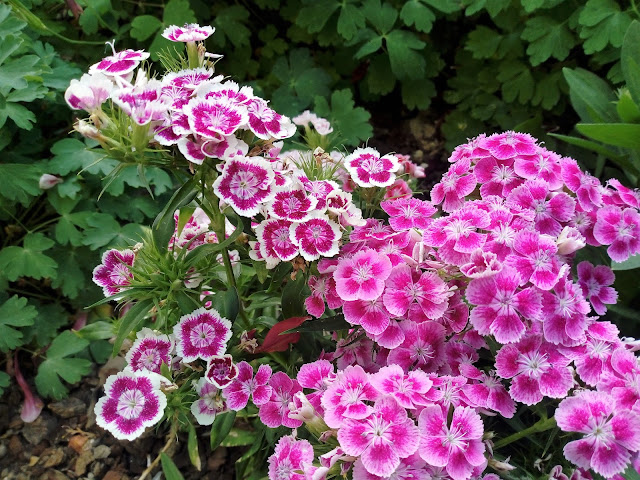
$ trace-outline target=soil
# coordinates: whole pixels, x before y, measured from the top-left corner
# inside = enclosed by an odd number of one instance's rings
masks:
[[[102,367],[96,366],[92,375],[87,376],[80,384],[74,386],[65,400],[47,403],[35,423],[23,423],[20,418],[20,409],[24,398],[14,381],[0,401],[0,480],[66,480],[74,479],[131,480],[139,478],[164,447],[166,439],[150,428],[134,442],[118,441],[112,435],[96,425],[92,407],[103,392],[102,387],[106,378],[122,368],[114,358]],[[440,120],[431,118],[427,112],[416,115],[387,111],[379,107],[373,114],[374,134],[368,144],[384,154],[392,152],[410,155],[414,162],[425,167],[426,176],[419,184],[422,197],[428,199],[430,190],[448,167],[447,157],[439,131]],[[200,427],[199,435],[202,468],[199,472],[191,465],[186,449],[186,435],[181,435],[170,453],[175,463],[186,480],[235,480],[234,462],[244,453],[246,447],[209,449],[208,427]],[[161,470],[158,465],[145,478],[156,479]]]

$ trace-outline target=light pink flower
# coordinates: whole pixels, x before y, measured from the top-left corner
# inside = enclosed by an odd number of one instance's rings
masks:
[[[117,294],[130,285],[133,275],[130,269],[133,266],[135,258],[135,253],[129,249],[120,251],[115,249],[105,251],[102,257],[102,263],[94,268],[93,273],[93,281],[99,286],[103,288],[103,292],[106,297]]]
[[[450,426],[447,421],[447,414],[439,405],[432,405],[424,408],[420,414],[418,422],[421,438],[418,453],[428,464],[439,467],[444,467],[453,480],[469,480],[475,467],[481,465],[485,462],[484,452],[486,447],[482,441],[484,429],[480,416],[472,409],[468,407],[458,407],[454,409]]]
[[[578,278],[578,282],[585,296],[590,302],[595,312],[600,315],[604,315],[607,310],[605,304],[615,304],[617,300],[618,295],[615,289],[609,286],[614,283],[615,276],[611,268],[604,265],[595,266],[588,262],[584,261],[578,264],[577,268]]]
[[[331,220],[327,215],[315,212],[307,220],[301,223],[293,223],[290,227],[290,237],[293,244],[299,247],[300,253],[306,261],[311,261],[316,260],[322,256],[329,257],[333,257],[339,253],[339,242],[342,236],[340,226]]]
[[[172,25],[168,27],[163,31],[162,36],[168,40],[175,42],[191,42],[202,41],[206,39],[215,32],[215,28],[210,26],[203,26],[201,27],[197,24],[185,24],[183,27]]]
[[[589,305],[586,301],[579,286],[568,279],[568,276],[562,276],[551,291],[542,292],[542,313],[541,317],[545,339],[550,342],[567,346],[579,344],[584,342],[587,325],[587,315],[591,310]]]
[[[416,452],[414,454],[400,460],[399,466],[388,476],[379,476],[368,472],[360,459],[355,462],[352,469],[353,475],[353,480],[431,480],[439,477],[432,476],[426,464]]]
[[[132,440],[141,435],[146,427],[156,424],[162,418],[167,402],[166,396],[160,389],[162,376],[149,372],[122,372],[111,376],[107,379],[104,387],[106,396],[100,398],[95,406],[96,422],[99,426],[111,432],[115,438],[122,440]]]
[[[310,123],[320,135],[327,135],[333,132],[333,129],[330,124],[329,121],[316,115],[308,110],[306,110],[299,115],[293,118],[292,117],[292,122],[297,125],[307,127]]]
[[[534,155],[521,156],[515,157],[514,168],[516,173],[526,179],[539,179],[543,180],[549,184],[551,190],[556,190],[562,187],[564,182],[561,175],[560,156],[554,152],[547,150],[543,147],[539,147]]]
[[[269,480],[308,480],[309,478],[303,473],[303,469],[308,465],[312,463],[314,459],[314,452],[310,443],[306,440],[296,440],[291,436],[285,436],[280,438],[275,448],[274,453],[268,458],[269,467],[268,472]]]
[[[272,369],[268,364],[260,365],[254,378],[253,367],[248,363],[243,361],[236,364],[238,373],[230,385],[223,389],[223,395],[227,401],[227,405],[230,410],[239,411],[246,407],[250,397],[256,406],[262,405],[271,399],[272,387],[267,384],[272,374]]]
[[[370,249],[366,249],[359,252],[349,259],[344,259],[340,261],[337,268],[333,274],[336,284],[336,290],[338,295],[344,300],[374,300],[382,294],[385,285],[385,281],[390,275],[392,268],[391,262],[386,255],[380,254],[374,250]]]
[[[172,362],[171,353],[174,347],[172,339],[167,335],[158,334],[147,328],[143,328],[137,335],[138,337],[126,355],[126,360],[129,368],[133,371],[150,371],[160,374],[162,364],[170,366]]]
[[[586,246],[586,239],[577,228],[569,226],[565,226],[556,240],[559,255],[570,255],[583,248]]]
[[[499,160],[513,160],[521,156],[528,156],[536,154],[538,150],[535,138],[528,134],[524,133],[517,133],[512,131],[508,131],[503,133],[497,133],[482,139],[478,142],[478,147],[488,150],[491,155]]]
[[[113,55],[105,57],[104,59],[90,67],[88,73],[92,75],[97,73],[101,73],[108,76],[120,76],[125,75],[133,71],[138,66],[140,62],[149,58],[149,53],[142,50],[135,51],[128,49],[116,53],[115,50]]]
[[[350,366],[337,373],[336,378],[329,386],[322,396],[321,404],[325,411],[325,421],[330,428],[340,428],[346,419],[364,419],[372,412],[372,407],[364,402],[374,401],[379,397],[379,393],[370,383],[368,374],[359,366]]]
[[[39,180],[39,188],[43,190],[47,190],[52,188],[56,185],[65,181],[63,179],[54,175],[44,173]]]
[[[592,469],[605,477],[609,478],[624,471],[631,461],[631,453],[640,451],[640,415],[632,411],[614,410],[614,402],[611,396],[603,392],[583,391],[562,401],[555,412],[555,416],[558,426],[564,431],[582,433],[586,435],[582,439],[569,442],[564,448],[564,453],[566,458],[581,468]]]
[[[502,161],[498,161],[493,157],[487,157],[479,160],[476,164],[473,171],[478,183],[480,183],[480,193],[483,198],[494,195],[505,197],[515,188],[522,184],[523,180],[515,173],[513,166]]]
[[[620,262],[624,261],[632,255],[640,253],[640,215],[636,209],[630,208],[622,209],[616,206],[607,206],[597,211],[597,220],[594,227],[593,233],[596,240],[604,245],[609,245],[607,252],[613,261]]]
[[[397,231],[408,230],[412,228],[425,229],[431,220],[430,217],[436,212],[436,208],[429,202],[420,200],[415,198],[402,198],[395,200],[389,200],[381,202],[380,206],[389,216],[389,222],[393,229]]]
[[[84,74],[80,80],[72,79],[69,86],[66,90],[64,96],[65,100],[70,107],[75,110],[84,110],[90,113],[97,109],[108,99],[110,94],[114,87],[113,83],[106,76],[101,73],[96,73],[92,75],[88,74]]]
[[[476,380],[477,383],[470,383],[463,386],[462,390],[465,396],[473,406],[496,411],[505,418],[512,418],[515,413],[516,409],[515,403],[500,380],[496,378],[495,371],[491,371],[486,373],[469,364],[461,364],[460,369],[462,374],[467,377]]]
[[[138,125],[145,125],[151,122],[156,122],[163,121],[169,108],[169,104],[161,95],[162,84],[157,80],[151,80],[132,86],[126,86],[118,89],[111,92],[111,99],[117,105]]]
[[[353,334],[339,340],[336,344],[336,349],[332,358],[337,359],[337,365],[338,369],[344,369],[349,366],[358,365],[369,370],[373,370],[377,369],[374,363],[376,353],[374,350],[374,343],[367,337],[358,337],[356,331]]]
[[[502,262],[498,261],[498,256],[494,253],[490,251],[485,251],[482,249],[477,249],[472,252],[468,263],[464,264],[460,267],[460,271],[467,277],[476,279],[480,278],[493,276],[501,271],[503,267]]]
[[[265,425],[271,428],[275,428],[282,425],[291,428],[296,428],[302,425],[303,421],[289,417],[289,403],[293,401],[294,394],[303,390],[297,381],[290,378],[284,372],[276,372],[270,378],[268,384],[272,390],[269,400],[259,406],[259,418]]]
[[[413,192],[410,186],[402,179],[397,178],[392,184],[386,187],[384,197],[385,200],[391,200],[396,199],[409,198],[412,196]]]
[[[29,385],[22,375],[19,364],[18,352],[15,350],[13,358],[14,362],[13,364],[16,381],[24,396],[24,400],[21,409],[20,417],[23,422],[28,423],[34,422],[39,416],[44,406],[43,401],[36,395],[34,395]]]
[[[306,395],[307,399],[313,406],[320,415],[324,412],[321,403],[321,397],[335,378],[334,367],[329,361],[320,358],[320,360],[302,365],[298,372],[297,379],[301,387],[313,390],[313,392]]]
[[[431,191],[431,200],[435,206],[442,203],[442,209],[446,212],[452,212],[461,207],[464,203],[464,198],[475,190],[477,182],[476,178],[470,171],[470,159],[462,159],[450,167],[448,171],[443,175],[442,180],[433,187]]]
[[[404,341],[396,348],[389,353],[388,360],[388,364],[398,364],[406,371],[418,368],[427,372],[434,372],[445,362],[444,345],[445,330],[443,326],[433,321],[428,321],[418,324],[411,321],[405,321],[400,323],[405,335]]]
[[[571,158],[565,157],[561,159],[562,178],[568,189],[576,194],[578,202],[584,210],[590,211],[603,206],[603,197],[602,199],[603,188],[598,179],[582,171],[575,160]]]
[[[208,310],[204,308],[200,308],[187,315],[183,315],[175,326],[173,331],[176,341],[176,353],[182,358],[185,363],[191,362],[199,358],[207,360],[225,353],[227,343],[231,336],[231,322],[222,316],[214,309]]]
[[[514,254],[508,257],[504,263],[515,268],[520,274],[522,283],[529,281],[534,285],[543,290],[550,290],[557,282],[561,273],[561,265],[557,255],[557,247],[552,237],[545,235],[541,235],[536,231],[522,230],[516,234],[513,245]]]
[[[599,321],[591,323],[588,328],[586,334],[586,342],[582,345],[573,348],[568,351],[567,356],[573,358],[577,373],[584,382],[591,386],[596,386],[604,372],[608,372],[611,368],[610,359],[614,350],[620,345],[619,332],[618,328],[609,322]]]
[[[427,374],[420,370],[414,370],[406,374],[402,368],[398,365],[393,364],[382,368],[370,377],[370,382],[381,394],[393,396],[401,407],[408,409],[414,409],[418,405],[423,405],[429,403],[425,395],[431,388],[433,383]]]
[[[193,383],[194,388],[199,398],[193,402],[190,408],[192,413],[199,425],[211,425],[214,421],[217,414],[224,412],[226,408],[224,400],[220,394],[220,390],[213,384],[209,382],[202,376],[197,382],[195,380]]]
[[[517,291],[520,283],[520,276],[516,270],[506,267],[494,276],[471,280],[466,290],[466,296],[468,301],[475,306],[471,311],[470,321],[482,336],[492,334],[499,343],[506,343],[518,342],[524,334],[526,329],[522,317],[532,320],[538,319],[542,307],[541,296],[533,286]]]
[[[308,313],[316,317],[321,317],[325,310],[325,299],[330,309],[335,309],[341,307],[345,302],[337,295],[335,279],[329,274],[323,274],[319,276],[309,276],[308,284],[311,291],[311,295],[305,299],[305,306]]]
[[[366,332],[371,335],[378,335],[384,332],[389,325],[390,321],[390,315],[384,305],[381,297],[371,300],[362,300],[346,301],[343,306],[343,311],[345,320],[353,325],[361,325]]]
[[[245,158],[237,157],[226,161],[222,174],[214,182],[213,186],[215,194],[227,203],[240,215],[246,217],[252,217],[259,212],[261,204],[270,201],[275,194],[274,185],[274,173],[268,161],[257,157]]]
[[[233,380],[238,376],[238,368],[233,362],[232,355],[216,355],[208,360],[204,378],[209,382],[221,389],[223,389],[230,385]]]
[[[506,345],[497,352],[495,365],[497,373],[501,378],[513,378],[509,393],[514,400],[529,405],[537,404],[546,396],[554,398],[563,398],[574,384],[573,373],[567,358],[553,345],[544,341],[540,335],[525,336],[519,343]]]
[[[617,408],[630,410],[635,407],[640,399],[640,365],[636,356],[631,352],[623,347],[614,350],[610,358],[610,362],[611,368],[604,369],[597,384],[597,389],[610,394],[615,400]]]
[[[380,156],[379,152],[372,148],[369,147],[365,148],[358,148],[351,154],[344,159],[344,166],[350,174],[356,184],[362,187],[384,187],[392,184],[395,179],[395,173],[400,167],[399,163],[396,157],[389,154],[384,156]]]
[[[408,457],[416,452],[420,441],[417,428],[413,420],[409,419],[406,411],[392,397],[383,397],[376,401],[369,415],[361,419],[347,418],[338,432],[338,438],[341,447],[346,454],[359,457],[365,469],[370,473],[380,476],[389,476],[400,466],[400,459]]]

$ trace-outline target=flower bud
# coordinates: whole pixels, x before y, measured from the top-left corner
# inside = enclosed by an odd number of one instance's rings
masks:
[[[47,190],[64,181],[63,179],[50,174],[43,174],[39,180],[39,187],[43,190]]]

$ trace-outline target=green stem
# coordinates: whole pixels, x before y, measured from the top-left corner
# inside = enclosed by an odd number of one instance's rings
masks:
[[[556,421],[554,417],[549,417],[551,418],[542,419],[532,426],[511,435],[496,442],[495,443],[493,448],[498,449],[516,441],[520,440],[522,438],[554,428],[556,425]]]

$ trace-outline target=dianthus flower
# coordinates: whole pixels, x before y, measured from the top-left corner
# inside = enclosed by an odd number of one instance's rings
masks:
[[[321,405],[321,397],[335,378],[334,367],[329,361],[321,359],[314,362],[302,365],[297,376],[297,380],[302,388],[313,389],[313,392],[306,395],[307,399],[311,403],[318,413],[322,414],[324,410]]]
[[[175,42],[190,42],[203,41],[213,34],[216,29],[210,26],[203,26],[201,27],[197,24],[185,24],[183,27],[172,25],[168,27],[163,31],[162,36],[168,40]]]
[[[231,336],[231,323],[214,309],[208,310],[204,308],[200,308],[189,314],[182,316],[174,328],[174,336],[176,340],[176,351],[186,364],[199,358],[208,360],[225,352],[227,343]]]
[[[80,80],[72,79],[69,86],[65,92],[64,97],[68,105],[75,110],[84,110],[90,113],[99,108],[108,99],[110,94],[114,87],[113,83],[106,76],[101,73],[96,73],[92,75],[88,74],[84,74]]]
[[[603,373],[610,370],[610,361],[613,351],[620,345],[619,332],[618,328],[609,322],[601,321],[597,321],[590,324],[586,332],[586,343],[567,350],[567,355],[573,359],[577,374],[587,384],[595,387],[600,379]]]
[[[593,233],[596,240],[604,245],[609,245],[607,252],[613,261],[620,262],[624,261],[632,255],[640,253],[640,215],[636,209],[630,208],[622,209],[616,206],[607,206],[597,211],[597,220],[594,227]]]
[[[632,410],[640,399],[640,365],[636,356],[631,352],[623,347],[614,350],[610,358],[610,364],[611,368],[604,369],[597,384],[597,390],[607,392],[614,398],[617,408]]]
[[[383,201],[380,206],[389,216],[389,222],[392,228],[397,231],[408,230],[412,228],[425,229],[431,220],[430,217],[436,212],[436,208],[429,202],[424,201],[414,198],[399,198],[401,199]]]
[[[454,409],[450,426],[447,421],[447,413],[438,405],[431,405],[424,408],[420,414],[418,422],[421,438],[418,454],[429,464],[438,467],[444,467],[453,480],[468,480],[472,475],[474,467],[482,465],[485,461],[484,453],[485,449],[482,439],[484,428],[481,418],[471,407],[458,407]]]
[[[515,172],[520,176],[526,179],[541,179],[548,183],[551,190],[557,190],[563,186],[563,181],[561,173],[560,156],[554,152],[546,150],[545,148],[539,147],[534,155],[520,156],[516,157],[514,164]]]
[[[615,410],[613,398],[606,393],[593,391],[582,391],[571,397],[564,399],[557,408],[555,416],[558,425],[563,431],[576,432],[586,434],[582,439],[569,442],[564,448],[564,454],[566,458],[578,466],[586,469],[590,468],[607,478],[622,473],[630,462],[632,453],[640,450],[640,415],[633,411]]]
[[[445,330],[443,326],[433,321],[428,321],[420,323],[416,323],[407,319],[399,324],[403,330],[405,337],[404,341],[396,348],[389,353],[388,364],[398,364],[406,371],[413,369],[418,368],[427,372],[434,372],[445,362],[444,345]]]
[[[354,325],[361,325],[367,334],[378,335],[384,332],[389,325],[390,319],[390,315],[384,305],[381,297],[371,300],[362,300],[346,301],[343,306],[343,313],[346,321]]]
[[[496,411],[505,418],[512,418],[515,413],[516,409],[515,403],[508,393],[502,382],[497,378],[494,371],[486,373],[471,365],[463,365],[460,366],[461,372],[466,376],[477,381],[477,383],[470,383],[463,386],[462,390],[469,403],[474,406]]]
[[[432,188],[431,193],[431,200],[434,205],[438,205],[442,203],[442,209],[446,212],[452,212],[463,206],[465,197],[473,192],[476,187],[477,181],[475,176],[470,171],[470,159],[461,159],[449,168],[449,169],[443,176],[441,181]]]
[[[218,414],[224,412],[226,409],[225,403],[217,386],[209,382],[203,377],[194,382],[193,386],[199,398],[192,403],[191,408],[192,413],[199,425],[211,425]]]
[[[586,301],[579,286],[568,279],[568,276],[562,276],[551,291],[542,292],[542,313],[541,317],[545,339],[552,343],[570,346],[583,343],[585,339],[585,331],[587,327],[587,315],[591,310],[589,305]]]
[[[384,156],[380,156],[379,152],[372,148],[369,147],[365,148],[358,148],[351,154],[344,159],[344,166],[351,175],[356,184],[362,187],[384,187],[392,184],[395,179],[395,173],[400,167],[398,160],[395,156],[389,154]]]
[[[290,227],[290,236],[292,243],[298,247],[303,258],[308,261],[317,260],[320,256],[331,257],[337,255],[339,251],[339,244],[342,234],[339,225],[329,219],[326,215],[315,212],[308,219],[301,223],[293,223]]]
[[[499,160],[515,160],[516,157],[533,155],[537,153],[538,149],[535,138],[528,134],[524,133],[519,133],[511,131],[501,133],[497,133],[481,139],[478,143],[479,147],[489,151],[492,156]]]
[[[475,166],[473,172],[480,186],[480,193],[483,198],[493,195],[505,197],[515,188],[522,184],[523,180],[516,174],[512,165],[505,164],[503,161],[499,162],[493,157],[488,157],[479,160]]]
[[[129,368],[133,371],[150,371],[160,374],[162,364],[171,365],[171,353],[174,347],[172,339],[167,335],[158,334],[148,328],[144,328],[137,334],[137,338],[128,352],[125,357]]]
[[[296,440],[291,436],[285,436],[280,438],[275,448],[274,452],[268,459],[269,466],[268,471],[269,480],[305,480],[309,478],[303,472],[305,466],[312,463],[314,459],[314,452],[310,443],[306,440]]]
[[[609,286],[614,283],[615,276],[610,267],[603,265],[595,266],[588,262],[584,261],[579,263],[577,267],[578,281],[584,295],[589,301],[598,315],[604,315],[607,310],[605,304],[615,304],[617,300],[618,295],[615,289]]]
[[[391,263],[386,255],[377,253],[375,250],[367,249],[357,253],[351,258],[340,261],[333,275],[336,282],[336,291],[339,297],[345,300],[373,300],[380,296],[384,290],[385,280],[389,277],[392,268]]]
[[[238,371],[237,367],[233,362],[232,355],[217,355],[208,360],[204,378],[217,387],[222,389],[230,385],[232,381],[237,377]]]
[[[325,299],[330,309],[335,309],[341,307],[344,302],[337,294],[335,280],[332,275],[325,274],[318,276],[310,276],[308,284],[311,291],[311,295],[305,299],[305,306],[308,313],[316,317],[321,317],[325,310]]]
[[[368,416],[360,419],[345,418],[343,425],[338,431],[338,438],[341,447],[347,455],[359,456],[364,468],[370,473],[380,476],[389,476],[400,466],[400,459],[409,457],[417,450],[420,441],[418,429],[413,421],[407,415],[406,409],[402,407],[391,397],[383,397],[376,401]]]
[[[536,231],[522,230],[516,234],[513,244],[514,254],[506,258],[506,264],[515,268],[519,273],[521,277],[521,283],[525,283],[529,281],[537,287],[544,290],[551,290],[557,282],[561,274],[561,264],[557,256],[557,246],[553,238],[547,235],[541,235]]]
[[[129,249],[120,251],[116,249],[112,249],[105,252],[102,257],[102,263],[93,269],[93,281],[99,286],[103,288],[103,292],[106,297],[117,294],[126,288],[130,283],[133,277],[130,268],[134,265],[135,253]]]
[[[254,378],[253,368],[249,363],[242,361],[237,364],[238,374],[228,386],[223,389],[223,395],[227,401],[227,405],[230,410],[239,411],[247,406],[250,396],[255,406],[263,405],[270,399],[272,392],[272,387],[267,384],[272,374],[272,370],[270,366],[266,364],[259,367]]]
[[[433,382],[426,373],[420,370],[412,370],[407,375],[399,365],[394,364],[383,367],[376,373],[371,375],[370,382],[381,394],[392,396],[402,408],[413,409],[418,405],[423,405],[429,402],[425,396],[432,386]]]
[[[598,179],[582,171],[575,160],[571,158],[566,157],[561,159],[562,178],[567,188],[576,194],[577,201],[583,209],[588,211],[593,210],[603,205],[603,198],[602,194],[604,190]]]
[[[302,425],[302,420],[289,418],[289,403],[292,402],[294,394],[303,390],[297,381],[290,378],[283,372],[276,372],[269,380],[268,384],[272,390],[269,400],[259,406],[259,418],[265,425],[271,428],[275,428],[282,425],[291,428],[296,428]]]
[[[150,54],[142,50],[135,51],[127,49],[116,53],[115,50],[112,56],[108,56],[99,62],[90,67],[88,73],[92,75],[97,73],[101,73],[108,76],[123,76],[133,71],[140,63],[148,58]]]
[[[368,374],[359,366],[350,366],[336,374],[336,378],[329,386],[322,396],[321,404],[325,411],[324,420],[330,428],[338,428],[344,423],[345,419],[362,419],[367,417],[373,409],[364,402],[377,400],[379,393],[370,383]]]

